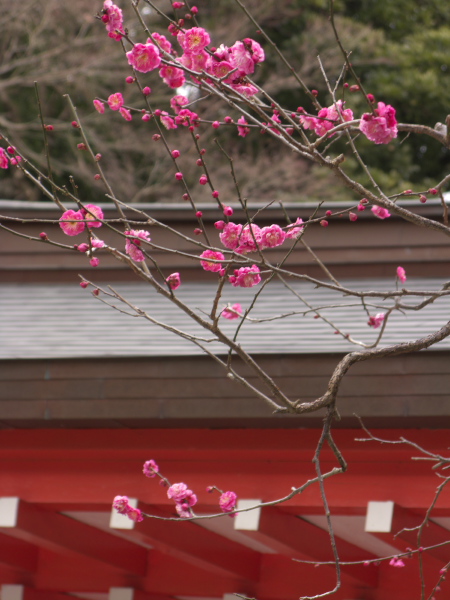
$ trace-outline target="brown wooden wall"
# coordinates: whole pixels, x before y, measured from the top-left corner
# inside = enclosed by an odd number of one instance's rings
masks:
[[[207,357],[103,359],[7,360],[0,362],[0,426],[4,428],[17,427],[108,427],[112,428],[173,427],[316,427],[321,423],[321,415],[290,416],[276,415],[251,393],[240,385],[227,379],[220,367]],[[370,361],[353,366],[344,380],[339,396],[339,408],[342,418],[339,427],[359,427],[355,412],[371,427],[450,427],[450,421],[450,353],[434,351]],[[328,379],[339,357],[335,355],[290,355],[281,358],[277,356],[261,356],[257,358],[290,397],[310,401],[324,393]],[[250,375],[250,383],[260,385],[254,377]]]

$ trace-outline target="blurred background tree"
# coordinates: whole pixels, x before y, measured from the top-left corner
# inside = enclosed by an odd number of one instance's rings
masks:
[[[181,188],[174,182],[172,165],[161,142],[151,140],[156,128],[152,121],[144,124],[136,113],[132,122],[125,122],[118,113],[97,114],[91,102],[96,97],[107,98],[111,93],[122,92],[127,105],[143,107],[137,88],[124,82],[129,73],[121,43],[108,39],[103,24],[95,18],[103,3],[84,0],[62,3],[58,0],[24,0],[19,4],[0,0],[5,27],[0,40],[0,128],[14,139],[19,149],[45,169],[43,142],[33,82],[39,84],[45,123],[55,127],[49,134],[54,169],[59,182],[68,184],[72,174],[84,201],[104,201],[104,185],[94,180],[95,166],[75,146],[81,141],[79,131],[71,126],[72,118],[64,94],[69,93],[74,101],[96,151],[102,153],[102,165],[117,196],[127,202],[180,202]],[[433,127],[437,121],[444,122],[449,110],[450,5],[443,0],[335,0],[336,22],[344,47],[351,52],[351,61],[367,91],[396,108],[399,122],[419,122]],[[349,200],[350,191],[336,186],[329,173],[280,148],[267,136],[255,131],[243,140],[232,127],[218,130],[225,149],[232,156],[244,196],[253,201]],[[328,17],[328,0],[247,0],[246,6],[310,87],[319,91],[318,99],[324,107],[332,103],[319,68],[317,56],[321,58],[332,86],[341,72],[344,60],[337,48]],[[388,193],[432,187],[448,172],[450,153],[428,138],[401,134],[398,140],[380,148],[361,138],[359,146],[377,181]],[[248,36],[261,41],[261,37],[233,0],[222,0],[218,3],[198,0],[199,22],[211,32],[213,45],[229,44]],[[279,103],[293,111],[300,105],[314,114],[310,101],[264,41],[267,58],[255,77]],[[220,190],[224,202],[234,201],[236,194],[229,176],[229,166],[213,141],[218,133],[209,125],[201,125],[201,146],[208,149],[207,159],[212,167],[214,187]],[[182,151],[181,165],[198,201],[209,199],[209,191],[198,184],[199,173],[188,130],[167,132],[168,144]],[[1,198],[41,200],[35,187],[28,184],[18,168],[0,172]],[[175,92],[160,84],[154,72],[142,76],[142,83],[154,89],[150,97],[153,108],[169,109],[169,99]],[[239,118],[217,100],[208,99],[194,108],[206,121],[222,120],[227,114]],[[131,6],[120,1],[132,40],[145,41]],[[164,33],[164,24],[148,5],[140,5],[150,30]],[[345,98],[357,117],[367,109],[362,95],[346,91]],[[349,159],[346,166],[348,173],[366,183],[357,163]],[[170,8],[169,2],[158,3],[162,9]]]

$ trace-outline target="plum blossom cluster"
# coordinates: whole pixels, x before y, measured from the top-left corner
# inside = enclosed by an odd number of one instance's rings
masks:
[[[396,115],[396,111],[393,107],[382,102],[378,102],[378,106],[374,109],[372,113],[365,113],[361,116],[359,129],[368,139],[376,144],[387,144],[398,135]],[[323,136],[339,123],[348,122],[353,121],[354,117],[352,110],[344,108],[345,104],[341,99],[329,107],[320,109],[318,113],[317,117],[306,115],[302,106],[298,109],[300,113],[299,120],[304,129],[309,129],[314,131],[317,136]]]
[[[265,60],[265,54],[259,43],[250,38],[237,41],[230,47],[222,45],[213,52],[207,50],[212,38],[204,28],[195,26],[187,30],[172,23],[169,27],[170,34],[175,37],[183,52],[179,58],[170,41],[165,36],[155,32],[147,40],[145,44],[137,43],[126,55],[129,63],[136,71],[147,73],[160,67],[159,74],[165,84],[174,89],[183,86],[186,80],[184,68],[194,72],[192,79],[197,82],[199,73],[205,73],[221,80],[230,85],[234,90],[247,96],[251,96],[257,93],[258,89],[248,81],[247,77],[254,73],[256,65]],[[109,36],[119,41],[124,34],[122,11],[110,0],[105,0],[101,19],[105,24]],[[214,84],[213,80],[209,79],[209,83]]]
[[[103,5],[103,9],[101,19],[106,26],[106,29],[108,33],[108,36],[115,40],[120,41],[125,32],[123,28],[123,14],[121,9],[114,4],[113,4],[112,0],[105,0]]]
[[[104,217],[102,209],[96,205],[89,204],[77,211],[72,210],[68,210],[63,213],[59,220],[60,227],[67,236],[74,236],[78,235],[84,231],[86,227],[91,228],[98,228],[102,226],[101,221]]]
[[[230,283],[235,287],[243,287],[248,288],[257,285],[261,282],[260,270],[257,265],[253,265],[250,267],[242,267],[234,271],[234,275],[231,275],[229,278]]]
[[[405,567],[404,561],[400,558],[398,557],[394,557],[390,560],[389,565],[394,567],[399,568]]]
[[[302,219],[298,218],[295,223],[283,229],[279,225],[275,224],[261,228],[254,223],[243,226],[232,222],[226,223],[220,221],[215,224],[217,228],[222,230],[219,236],[222,243],[225,247],[239,254],[244,254],[268,248],[273,248],[281,245],[288,239],[295,239],[303,232],[303,223]]]
[[[124,100],[122,94],[119,92],[109,95],[107,102],[110,109],[114,111],[118,111],[125,120],[130,121],[132,120],[132,116],[130,111],[124,105]],[[93,102],[94,107],[100,114],[104,114],[105,110],[105,106],[103,102],[98,99],[94,99]]]
[[[194,26],[189,29],[184,29],[184,20],[177,24],[171,23],[168,28],[170,34],[175,38],[183,53],[178,57],[179,52],[165,36],[156,32],[152,33],[145,43],[136,43],[126,54],[129,63],[137,72],[146,73],[159,69],[159,74],[165,84],[174,90],[182,87],[186,81],[186,73],[190,72],[191,79],[196,83],[203,79],[213,86],[218,78],[240,94],[250,97],[258,93],[258,89],[248,78],[254,74],[256,65],[265,61],[265,53],[260,44],[251,38],[236,41],[232,46],[221,45],[216,48],[210,48],[211,38],[207,30],[201,27]],[[380,101],[371,113],[365,113],[361,116],[359,129],[368,139],[376,144],[387,144],[398,135],[396,112],[392,106]],[[345,101],[339,100],[330,106],[320,109],[317,116],[307,115],[302,107],[299,107],[299,121],[304,128],[312,130],[319,136],[324,136],[338,124],[353,121],[354,117],[352,110],[345,107]],[[101,18],[105,24],[109,36],[119,41],[125,35],[122,11],[110,0],[105,0]],[[162,124],[168,129],[176,129],[179,125],[196,126],[199,116],[188,109],[180,109],[175,119],[166,113],[160,115]],[[131,120],[132,116],[129,110],[124,107],[119,94],[113,94],[118,98],[107,100],[112,110],[118,110],[126,120]],[[244,138],[250,131],[245,117],[238,119],[238,134]],[[279,134],[278,126],[281,122],[276,110],[267,126]],[[98,100],[94,100],[94,106],[100,112],[104,112],[104,105]],[[374,104],[375,98],[370,93],[367,98]],[[191,13],[196,14],[197,10],[192,7]],[[148,121],[149,115],[143,116]]]
[[[318,113],[317,117],[312,117],[301,114],[299,118],[300,122],[305,129],[314,130],[317,136],[323,136],[334,127],[337,123],[353,121],[354,117],[352,110],[344,108],[346,102],[340,100],[328,108],[322,108]]]
[[[148,231],[142,230],[129,230],[124,232],[125,236],[127,236],[125,247],[126,253],[131,257],[133,261],[138,262],[143,262],[145,259],[145,255],[141,249],[141,245],[142,241],[146,242],[150,242],[150,235]]]
[[[116,496],[113,501],[113,508],[120,514],[126,515],[127,517],[135,522],[139,522],[143,521],[144,517],[141,510],[137,508],[131,507],[129,499],[127,496]]]
[[[397,137],[398,133],[396,115],[396,111],[393,107],[382,102],[378,102],[378,107],[371,113],[364,113],[361,118],[360,123],[360,130],[368,139],[376,144],[387,144],[393,139]]]
[[[185,483],[182,482],[176,483],[170,486],[167,492],[168,498],[174,500],[176,510],[179,516],[183,518],[189,518],[193,515],[192,507],[197,503],[197,496],[189,489]]]
[[[0,168],[4,169],[8,169],[10,165],[16,165],[23,160],[20,155],[16,154],[16,150],[14,146],[9,146],[6,151],[0,147]]]
[[[288,239],[295,239],[302,233],[304,225],[302,219],[298,218],[295,223],[283,228],[276,224],[261,228],[253,223],[242,225],[231,222],[217,221],[214,226],[222,232],[218,236],[225,247],[239,254],[243,254],[280,246]],[[229,278],[230,283],[235,287],[253,287],[261,282],[260,269],[254,264],[254,266],[237,268]],[[225,258],[222,252],[211,250],[205,250],[200,256],[200,264],[205,271],[218,272],[220,276],[224,276],[226,272],[222,264]],[[221,314],[226,318],[231,319],[238,318],[239,314],[225,309]],[[234,213],[232,207],[226,207],[223,212],[229,216]]]
[[[151,478],[158,476],[161,484],[167,488],[167,497],[175,502],[175,508],[178,515],[182,518],[189,518],[194,516],[192,507],[196,505],[198,501],[196,494],[183,482],[171,484],[168,479],[161,474],[158,465],[152,458],[144,463],[143,468],[143,473],[146,477]],[[128,496],[115,496],[113,503],[113,508],[119,513],[127,516],[134,521],[139,522],[143,520],[143,515],[140,510],[132,507]],[[228,513],[234,511],[237,500],[237,496],[233,491],[222,492],[214,486],[209,486],[206,491],[210,492],[216,490],[220,492],[219,505],[223,513]]]

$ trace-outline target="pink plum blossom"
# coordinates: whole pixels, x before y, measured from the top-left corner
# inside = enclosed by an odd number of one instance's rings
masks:
[[[229,277],[230,283],[235,287],[253,287],[261,282],[260,271],[258,266],[254,265],[251,267],[242,267],[239,269],[234,271],[234,275]]]
[[[277,113],[274,112],[273,116],[270,118],[269,129],[273,131],[278,135],[280,135],[280,132],[278,127],[271,126],[270,123],[281,124],[281,121]]]
[[[169,116],[167,112],[163,111],[160,116],[160,120],[166,129],[176,129],[177,127],[173,118]]]
[[[200,124],[198,114],[193,112],[188,109],[181,109],[175,119],[176,125],[182,125],[188,127],[190,126],[199,127]]]
[[[124,102],[123,97],[121,93],[117,93],[110,95],[108,99],[108,104],[111,110],[117,111],[123,106]]]
[[[237,496],[233,491],[228,491],[221,494],[219,501],[219,505],[221,509],[224,513],[232,512],[236,508]]]
[[[178,41],[185,52],[193,55],[198,54],[203,51],[204,48],[210,44],[211,40],[207,31],[200,27],[194,27],[190,29],[179,33],[177,37]]]
[[[127,58],[130,65],[139,72],[146,73],[155,69],[160,66],[161,61],[160,52],[156,45],[152,43],[145,44],[135,44],[132,50],[126,53]]]
[[[130,506],[129,503],[129,498],[126,496],[116,496],[113,501],[113,508],[120,514],[126,514],[127,511]]]
[[[241,94],[246,97],[250,97],[257,94],[259,92],[258,88],[257,88],[249,82],[242,82],[238,83],[231,83],[231,87],[237,92]]]
[[[231,62],[225,61],[215,62],[217,61],[211,61],[209,65],[208,72],[212,75],[220,79],[224,79],[226,83],[229,82],[230,78],[227,79],[227,76],[234,68]]]
[[[130,111],[124,107],[123,106],[119,108],[119,111],[121,115],[126,121],[130,121],[132,120],[132,116]]]
[[[286,233],[278,225],[274,224],[270,226],[264,227],[261,231],[261,243],[263,248],[271,248],[276,247],[282,245],[286,238]]]
[[[227,319],[230,320],[238,319],[242,314],[242,308],[241,304],[237,303],[236,303],[231,306],[232,307],[227,307],[222,310],[221,315],[222,317]]]
[[[237,248],[235,248],[235,251],[240,254],[245,254],[249,252],[257,251],[259,245],[261,241],[261,230],[258,225],[253,223],[250,225],[245,225],[242,230]]]
[[[189,101],[187,97],[182,95],[177,95],[173,97],[172,97],[170,101],[170,105],[176,114],[178,114],[184,105],[185,105],[189,103]]]
[[[168,276],[166,280],[170,288],[170,289],[175,290],[179,288],[181,284],[181,280],[180,275],[177,271]]]
[[[160,69],[159,74],[165,83],[171,88],[175,89],[181,87],[185,82],[184,72],[179,68],[168,65],[165,65]]]
[[[378,218],[382,220],[390,217],[391,215],[387,209],[383,207],[377,205],[373,205],[371,209],[372,213]]]
[[[159,471],[159,467],[156,462],[152,459],[146,461],[143,466],[143,472],[146,477],[153,478]]]
[[[206,250],[199,256],[205,260],[201,260],[200,263],[203,269],[209,271],[216,272],[220,271],[221,267],[222,266],[220,262],[212,262],[206,259],[212,259],[216,261],[223,261],[225,257],[221,252],[209,250]]]
[[[61,228],[67,236],[75,236],[83,232],[85,228],[84,216],[81,210],[77,211],[71,210],[66,210],[60,218],[59,223]]]
[[[189,506],[185,504],[179,504],[177,503],[175,509],[176,507],[177,514],[182,518],[190,518],[192,515],[192,513]]]
[[[391,105],[387,105],[382,102],[378,102],[378,108],[374,110],[375,114],[371,113],[364,113],[361,118],[360,125],[360,130],[368,139],[376,144],[387,144],[393,139],[397,137],[398,133],[396,116],[396,111]]]
[[[128,518],[135,522],[142,522],[144,519],[144,517],[141,510],[137,508],[134,508],[130,506],[127,511],[126,514]]]
[[[249,125],[248,124],[244,116],[242,116],[238,119],[237,123],[239,124],[237,128],[238,130],[238,135],[242,137],[246,137],[250,132],[250,128],[245,125]]]
[[[152,34],[152,37],[155,42],[156,41],[160,48],[164,51],[168,53],[172,53],[172,46],[171,44],[164,35],[163,35],[156,32]],[[148,37],[147,42],[148,43],[152,43],[152,39]]]
[[[8,156],[4,149],[2,148],[0,148],[0,168],[5,169],[7,169],[9,166]]]
[[[250,38],[246,38],[242,40],[250,54],[254,63],[259,63],[265,61],[265,54],[263,49],[259,43],[254,40]]]
[[[105,0],[103,6],[103,12],[102,21],[105,23],[107,32],[109,37],[116,40],[121,40],[122,36],[125,33],[123,27],[123,17],[122,10],[114,4],[113,4],[112,0]]]
[[[238,69],[235,75],[236,79],[246,75],[251,75],[254,71],[255,67],[255,63],[252,58],[252,55],[249,50],[248,46],[241,41],[236,41],[234,45],[229,50],[229,60],[233,68]]]
[[[198,500],[196,494],[193,493],[192,490],[188,489],[186,495],[185,500],[184,498],[183,504],[187,504],[190,507],[194,506],[197,502]]]
[[[403,267],[399,266],[398,268],[397,266],[397,276],[399,280],[403,283],[407,281],[406,273],[405,269]]]
[[[101,114],[103,114],[105,112],[105,108],[104,103],[97,99],[94,99],[93,102],[95,109]]]
[[[399,568],[405,567],[405,565],[402,559],[398,557],[394,557],[390,560],[389,565],[391,566]]]
[[[145,260],[145,256],[140,248],[141,240],[150,241],[150,235],[148,231],[142,230],[130,230],[124,232],[127,237],[126,242],[126,253],[136,262],[142,262]]]
[[[222,231],[219,235],[221,241],[226,248],[233,250],[238,246],[239,242],[239,238],[242,231],[242,225],[229,222],[224,227]]]
[[[220,61],[228,60],[230,52],[230,50],[226,45],[222,44],[215,50],[214,54],[214,58]]]
[[[126,496],[116,496],[113,501],[113,508],[120,514],[126,515],[127,517],[136,522],[141,522],[144,518],[141,510],[137,508],[133,508],[129,503],[129,498]]]
[[[317,120],[315,117],[308,116],[306,115],[300,115],[299,120],[304,129],[310,129],[312,130],[316,128]]]
[[[310,122],[310,128],[314,128],[315,132],[319,137],[324,135],[335,126],[336,122],[345,122],[352,121],[354,117],[351,109],[344,109],[344,102],[340,99],[337,103],[327,108],[324,108],[319,111],[317,118]],[[304,121],[309,117],[303,117]],[[308,128],[304,124],[303,127]]]
[[[175,502],[180,503],[187,497],[188,493],[188,488],[186,484],[182,482],[178,483],[175,483],[168,488],[167,495],[169,499],[173,499]]]
[[[209,54],[205,50],[201,50],[200,52],[195,54],[187,53],[183,54],[178,60],[183,66],[191,70],[198,72],[204,71],[211,72],[212,64],[212,60]],[[193,80],[197,81],[194,77]]]
[[[98,248],[104,248],[106,245],[104,241],[102,240],[96,239],[94,237],[91,241],[91,243],[93,250],[97,249]],[[89,224],[88,225],[89,227]]]
[[[242,77],[246,75],[251,75],[255,70],[255,64],[263,61],[265,57],[264,55],[264,51],[259,44],[250,38],[244,38],[246,39],[234,43],[228,51],[228,59],[234,69],[237,69],[236,78]]]
[[[90,228],[98,228],[102,226],[101,222],[95,219],[95,218],[103,220],[104,216],[102,209],[98,205],[87,204],[82,212],[86,221],[86,225]]]
[[[379,328],[383,322],[385,318],[385,313],[379,313],[374,316],[370,316],[368,321],[367,324],[371,327],[375,329]]]
[[[286,230],[286,238],[289,239],[295,239],[302,233],[304,228],[303,221],[301,218],[297,218],[297,219],[294,224],[290,225]]]
[[[97,267],[100,263],[100,259],[98,257],[94,257],[89,260],[91,267]]]

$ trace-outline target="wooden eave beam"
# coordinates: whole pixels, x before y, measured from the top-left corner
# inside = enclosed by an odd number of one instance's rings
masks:
[[[36,570],[38,562],[38,549],[36,546],[15,538],[8,535],[0,534],[0,564],[17,569],[21,571],[25,571],[31,573]]]
[[[0,527],[0,532],[40,547],[48,548],[57,552],[81,554],[123,571],[137,575],[145,575],[147,566],[147,550],[133,543],[65,516],[24,501],[19,499],[16,521],[15,525],[11,527]]]
[[[259,578],[260,560],[260,554],[222,536],[206,529],[194,522],[185,521],[181,522],[169,521],[147,518],[128,533],[130,538],[148,543],[155,549],[195,566],[209,571],[223,577],[241,578],[250,581],[255,581]],[[139,507],[144,513],[162,516],[161,512],[149,505],[140,502]]]
[[[227,593],[239,592],[248,595],[254,595],[255,587],[243,580],[221,577],[214,573],[201,569],[156,550],[149,550],[149,567],[145,577],[134,576],[110,568],[100,563],[99,568],[93,568],[93,561],[84,556],[78,555],[69,561],[63,556],[45,549],[35,578],[37,588],[53,590],[70,590],[75,593],[86,592],[106,593],[110,587],[131,587],[144,593],[168,596],[194,596],[217,597]]]
[[[417,549],[418,537],[418,528],[424,520],[424,514],[421,515],[408,510],[396,503],[394,509],[390,532],[371,532],[371,534],[399,549],[400,552],[405,552],[409,549]],[[429,520],[423,529],[420,546],[424,547],[435,546],[440,544],[444,545],[426,551],[425,555],[430,556],[441,562],[443,566],[449,562],[450,556],[450,531]],[[410,493],[414,494],[414,488],[412,488]]]
[[[266,507],[261,510],[258,531],[239,530],[241,534],[264,544],[272,549],[278,554],[295,559],[321,562],[334,560],[329,533],[299,517],[286,513],[276,507]],[[376,558],[363,549],[337,537],[336,543],[340,560],[345,562],[350,561],[363,561]],[[377,579],[377,573],[375,569],[369,570],[360,565],[342,566],[342,572],[345,577],[355,581],[360,584],[375,587]],[[322,571],[329,569],[334,570],[334,565],[322,567]]]

